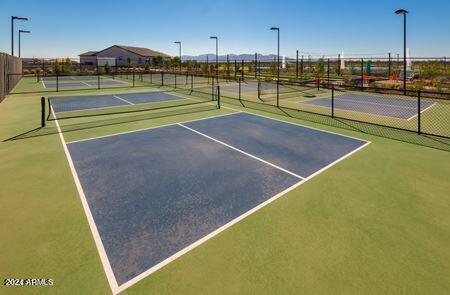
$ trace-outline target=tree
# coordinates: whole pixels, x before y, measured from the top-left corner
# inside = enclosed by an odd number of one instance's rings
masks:
[[[154,66],[161,67],[164,65],[164,57],[160,55],[157,55],[157,56],[153,58],[153,62]]]
[[[70,59],[71,58],[67,58],[65,59],[64,68],[64,72],[67,73],[71,73],[71,72],[72,68],[71,70],[72,63]]]
[[[202,63],[200,67],[201,67],[201,71],[203,74],[207,74],[208,72],[208,65],[206,63]]]
[[[176,56],[171,59],[171,63],[173,67],[179,67],[181,63],[181,61],[179,57],[177,56]]]
[[[55,65],[54,69],[56,73],[60,73],[61,71],[61,65],[60,65],[58,60],[55,61]]]
[[[104,70],[106,74],[109,74],[111,72],[111,68],[108,62],[106,62],[106,64],[104,66]]]
[[[270,62],[269,66],[269,70],[268,70],[270,74],[274,75],[272,76],[276,75],[277,71],[277,62],[275,61],[271,61],[273,62]]]
[[[316,63],[315,70],[316,77],[318,78],[322,77],[325,71],[325,67],[323,58],[319,58]]]
[[[192,60],[188,60],[190,61],[187,61],[186,66],[188,71],[191,72],[194,70],[195,65],[196,61]]]
[[[149,72],[150,68],[150,66],[149,62],[146,62],[144,68],[145,72]]]

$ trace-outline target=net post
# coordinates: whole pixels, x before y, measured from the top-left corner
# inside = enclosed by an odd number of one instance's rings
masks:
[[[417,129],[419,136],[421,133],[421,92],[420,89],[417,93],[417,97],[418,107],[417,111],[418,113],[418,124],[417,128],[419,129]]]
[[[165,71],[161,70],[161,86],[164,86],[164,72]]]
[[[334,88],[334,84],[331,84],[331,91],[332,89],[331,94],[331,117],[334,118],[334,101],[335,103],[334,99],[335,101]]]
[[[46,112],[46,108],[45,97],[41,97],[41,127],[45,127],[46,125],[45,116]]]

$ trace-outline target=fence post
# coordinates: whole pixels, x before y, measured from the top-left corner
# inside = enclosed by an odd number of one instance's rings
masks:
[[[60,71],[56,70],[56,91],[59,92],[59,72]]]
[[[231,80],[230,79],[230,68],[229,59],[229,55],[228,53],[226,57],[227,61],[227,81]]]
[[[332,87],[331,98],[331,115],[333,119],[334,117],[334,97],[335,99],[334,94],[334,84],[332,84],[331,87]]]
[[[244,61],[242,58],[241,65],[241,79],[244,80]]]
[[[361,88],[364,88],[364,60],[362,57],[361,62]]]
[[[237,78],[237,61],[235,58],[234,65],[235,63],[234,68],[234,80],[238,79]]]
[[[418,133],[420,136],[421,132],[421,91],[419,90],[417,94],[418,94],[418,101],[417,99],[418,103]]]
[[[261,97],[261,82],[258,78],[257,91],[257,96],[259,100]]]
[[[328,57],[327,62],[327,87],[331,86],[330,85],[330,60]]]
[[[257,54],[255,51],[255,61],[254,68],[255,66],[254,73],[256,79],[257,77]]]
[[[161,70],[161,86],[164,86],[164,72],[165,71]]]
[[[191,75],[191,91],[193,91],[193,86],[194,82],[193,84],[194,76],[195,75]]]
[[[391,75],[391,54],[389,51],[388,56],[388,76],[390,79]]]
[[[135,87],[135,71],[133,67],[132,71],[132,75],[133,87]]]
[[[217,106],[219,110],[221,106],[220,99],[220,95],[221,97],[220,92],[220,85],[217,85]]]
[[[302,54],[301,61],[300,74],[301,78],[303,78],[303,74],[304,68],[303,70],[304,66],[304,61],[303,56]]]
[[[296,51],[296,80],[298,80],[299,76],[299,53],[297,49]]]
[[[175,72],[174,74],[174,87],[176,90],[177,86],[177,76]]]
[[[100,75],[98,63],[97,64],[97,79],[98,89],[100,89]]]
[[[45,117],[46,112],[45,107],[45,97],[41,97],[41,127],[45,127],[46,126]]]
[[[241,100],[241,79],[239,79],[238,95],[238,99]]]

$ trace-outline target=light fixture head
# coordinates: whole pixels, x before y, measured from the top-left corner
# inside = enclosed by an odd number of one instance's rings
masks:
[[[274,30],[279,31],[279,28],[277,27],[271,27],[270,30]]]
[[[22,17],[12,16],[12,19],[17,20],[21,20],[28,21],[29,19],[25,17]]]
[[[403,9],[399,9],[394,12],[397,14],[407,14],[408,12],[408,11]]]

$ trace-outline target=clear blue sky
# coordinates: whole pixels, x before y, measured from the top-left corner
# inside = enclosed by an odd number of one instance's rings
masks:
[[[131,45],[146,47],[174,55],[179,52],[173,41],[179,40],[183,42],[183,54],[195,55],[214,52],[214,43],[208,36],[219,35],[220,54],[233,53],[276,53],[276,34],[269,30],[270,26],[279,26],[281,30],[281,55],[294,56],[297,49],[304,52],[345,53],[381,53],[390,52],[394,54],[402,52],[402,17],[393,13],[398,8],[409,9],[408,22],[408,44],[414,56],[450,56],[450,0],[406,1],[381,0],[375,1],[339,1],[329,0],[297,1],[233,0],[223,1],[183,0],[121,1],[111,0],[77,1],[51,0],[33,1],[7,0],[0,3],[0,51],[10,52],[10,15],[28,16],[31,21],[19,24],[15,27],[33,31],[31,35],[23,35],[22,57],[76,57],[80,52],[102,49],[114,44]]]

